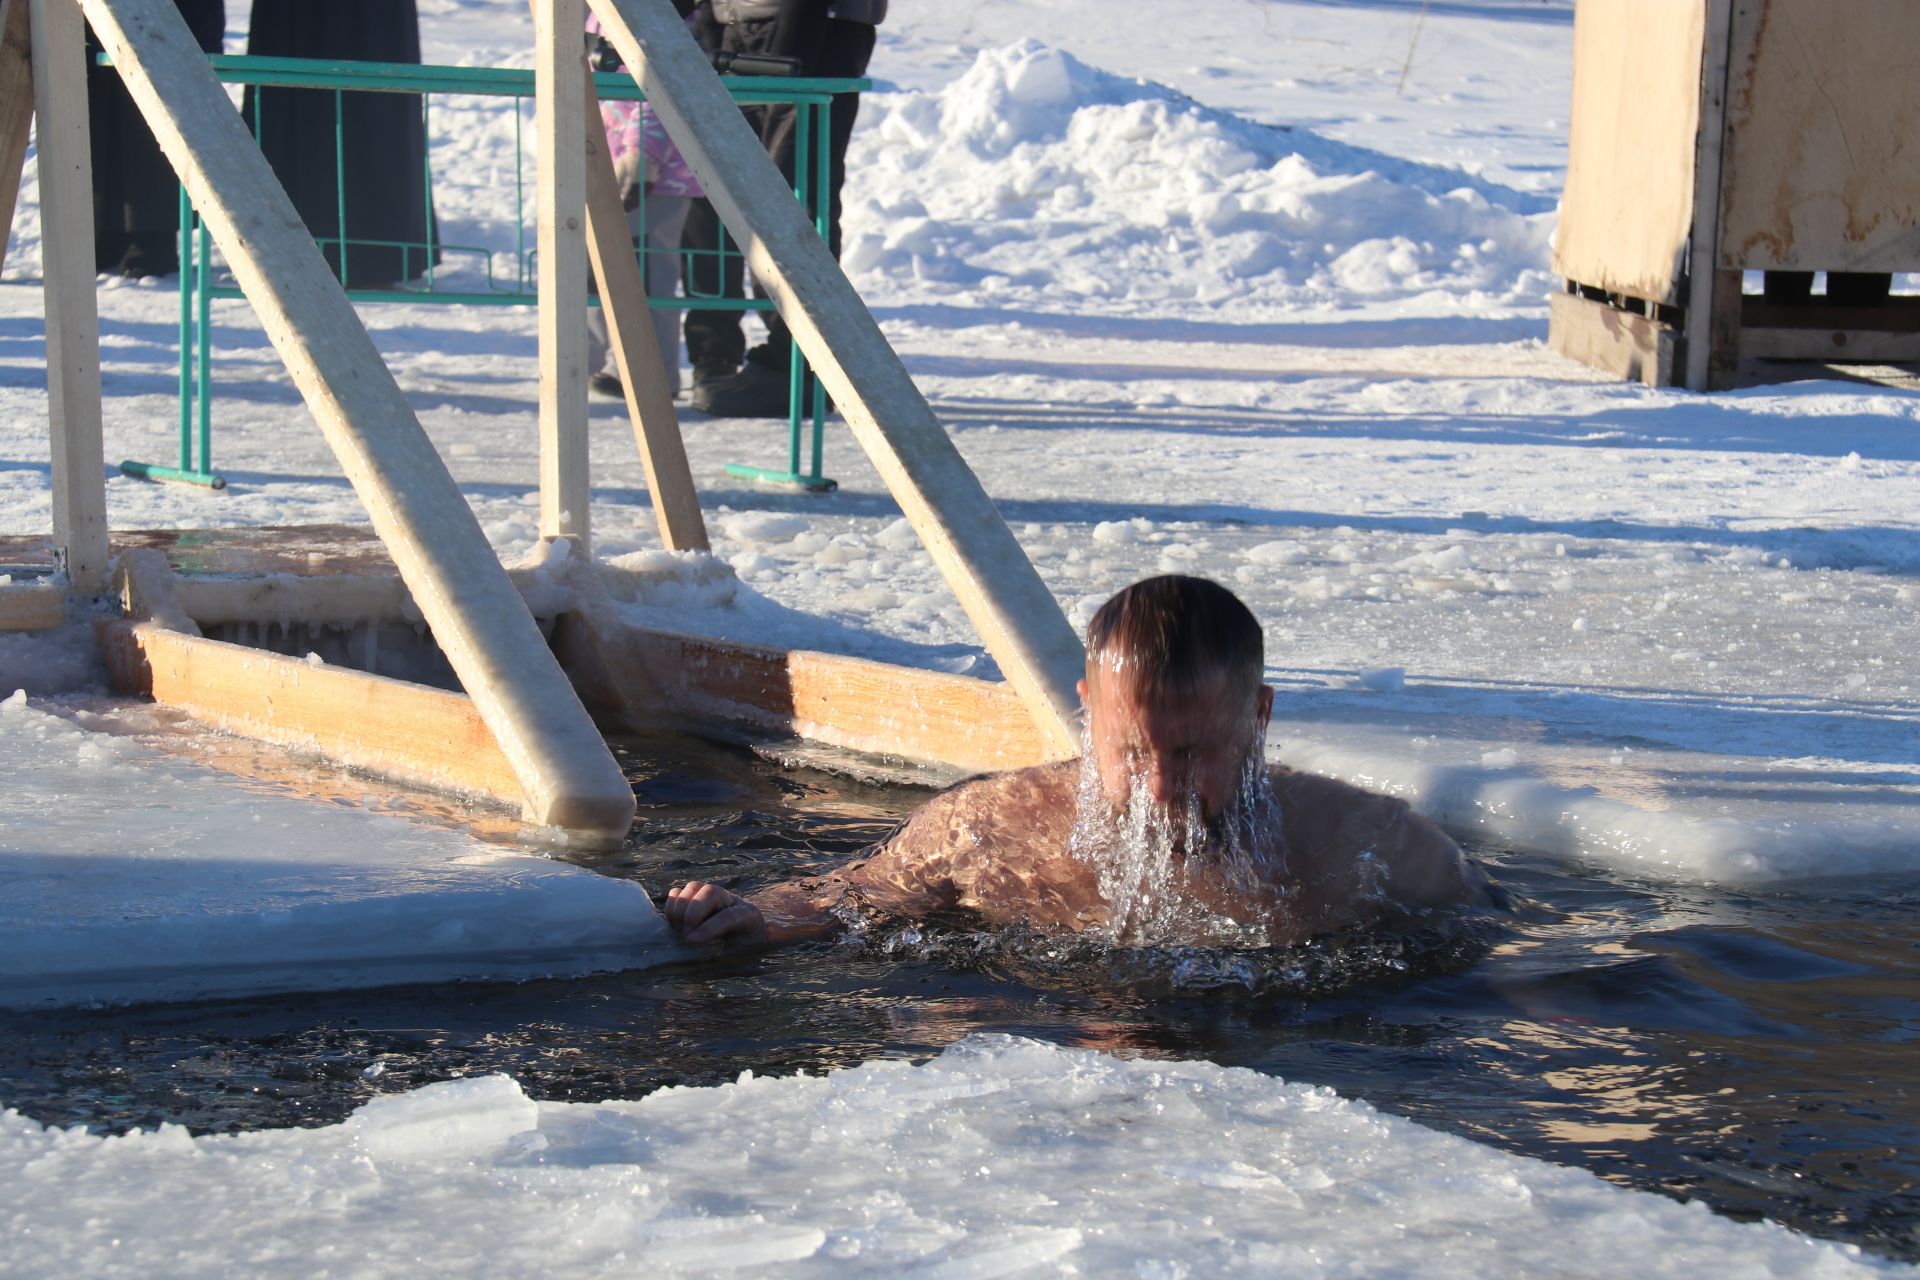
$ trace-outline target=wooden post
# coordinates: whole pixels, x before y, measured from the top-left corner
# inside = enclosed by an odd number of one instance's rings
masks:
[[[210,69],[171,0],[81,0],[88,18],[221,249],[337,457],[442,649],[521,784],[526,816],[533,822],[607,837],[625,834],[633,813],[632,791],[551,654],[534,621],[309,234]]]
[[[54,536],[68,580],[76,592],[95,595],[107,587],[108,541],[102,432],[98,323],[93,236],[93,192],[86,90],[84,29],[76,0],[32,0],[30,16],[35,114],[38,120],[38,163],[46,324]]]
[[[590,0],[612,40],[747,258],[747,264],[773,300],[818,376],[972,620],[984,644],[1037,721],[1053,753],[1064,758],[1078,751],[1075,684],[1084,670],[1084,651],[1060,609],[843,273],[667,0]]]
[[[24,163],[34,105],[28,0],[0,0],[0,269],[3,269]]]
[[[1685,386],[1694,391],[1708,391],[1731,383],[1729,362],[1737,363],[1741,274],[1719,269],[1722,184],[1726,137],[1726,107],[1733,0],[1707,0],[1704,22],[1699,117],[1694,169],[1694,209],[1688,261]]]
[[[710,544],[690,470],[664,364],[647,305],[644,280],[634,254],[604,135],[599,131],[600,109],[591,77],[583,78],[588,126],[586,176],[588,250],[611,343],[648,484],[663,545],[670,550],[709,550]]]
[[[582,112],[586,78],[583,41],[584,0],[535,0],[536,56],[537,215],[541,532],[544,537],[574,537],[590,547],[590,484],[586,352],[587,261],[583,229],[585,214],[586,122]]]

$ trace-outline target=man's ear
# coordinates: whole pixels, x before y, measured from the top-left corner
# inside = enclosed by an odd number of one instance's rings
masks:
[[[1076,682],[1076,692],[1082,706],[1084,709],[1088,704],[1088,682],[1084,677]]]
[[[1257,698],[1257,720],[1264,723],[1271,719],[1273,701],[1275,691],[1271,686],[1263,684],[1259,687]]]

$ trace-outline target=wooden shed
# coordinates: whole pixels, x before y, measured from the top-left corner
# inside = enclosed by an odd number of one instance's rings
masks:
[[[1888,292],[1889,275],[1920,271],[1920,5],[1903,0],[1582,0],[1576,8],[1570,159],[1553,263],[1566,288],[1553,299],[1549,342],[1560,353],[1649,384],[1708,390],[1731,386],[1742,360],[1778,358],[1850,363],[1920,362],[1920,298]],[[1813,291],[1811,273],[1825,273],[1826,292]]]

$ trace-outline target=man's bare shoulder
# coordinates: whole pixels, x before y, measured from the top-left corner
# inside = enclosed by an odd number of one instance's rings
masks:
[[[1299,771],[1280,765],[1270,766],[1270,778],[1276,794],[1284,804],[1294,806],[1304,814],[1344,819],[1381,817],[1390,818],[1411,811],[1411,807],[1403,800],[1324,775]]]
[[[1489,900],[1486,878],[1465,857],[1453,840],[1405,801],[1329,777],[1276,767],[1270,777],[1280,804],[1289,846],[1324,871],[1343,876],[1369,864],[1385,877],[1387,894],[1408,904],[1476,903]]]
[[[913,849],[923,858],[943,844],[972,848],[1010,837],[1029,844],[1036,835],[1071,820],[1078,775],[1077,761],[1063,761],[979,776],[945,789],[920,808],[886,842],[885,849]]]

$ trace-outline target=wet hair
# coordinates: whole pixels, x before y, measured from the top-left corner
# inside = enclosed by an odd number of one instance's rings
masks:
[[[1202,692],[1224,675],[1229,693],[1250,692],[1259,686],[1264,673],[1263,633],[1256,618],[1241,600],[1225,587],[1206,579],[1182,575],[1164,575],[1145,579],[1121,590],[1098,609],[1087,629],[1087,652],[1090,673],[1110,665],[1127,671],[1138,687],[1152,690],[1159,697],[1187,697]]]

